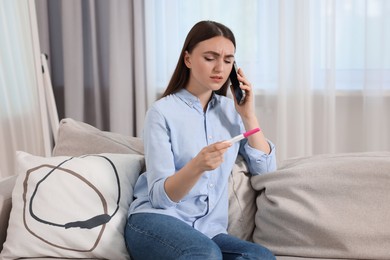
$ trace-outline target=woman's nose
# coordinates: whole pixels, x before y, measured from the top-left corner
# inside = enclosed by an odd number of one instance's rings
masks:
[[[222,72],[224,68],[223,65],[224,64],[222,60],[217,60],[216,64],[215,65],[214,70],[217,72]]]

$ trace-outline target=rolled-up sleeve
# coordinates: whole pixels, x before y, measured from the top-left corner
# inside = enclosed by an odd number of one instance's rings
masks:
[[[171,207],[176,206],[177,203],[171,200],[167,194],[165,190],[164,185],[166,178],[154,182],[151,189],[149,191],[149,195],[150,201],[153,207],[156,208],[160,208],[165,209]]]
[[[266,173],[275,171],[277,169],[275,149],[275,145],[271,141],[267,140],[270,146],[271,150],[269,154],[265,153],[264,152],[251,147],[247,142],[243,145],[241,154],[245,159],[248,165],[249,170],[252,175],[258,175]]]

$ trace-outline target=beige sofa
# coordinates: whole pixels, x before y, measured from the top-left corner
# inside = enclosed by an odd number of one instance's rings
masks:
[[[229,185],[229,233],[267,246],[277,255],[278,260],[309,259],[390,259],[390,198],[389,194],[390,180],[390,152],[379,152],[317,155],[309,157],[289,159],[281,163],[277,171],[263,176],[249,177],[248,169],[241,157],[237,158],[236,164],[230,176]],[[114,258],[106,255],[112,246],[117,252],[125,250],[122,242],[104,241],[110,237],[108,231],[121,239],[121,230],[113,228],[110,223],[104,224],[105,230],[99,244],[91,250],[70,250],[53,242],[53,234],[40,235],[41,228],[34,231],[34,227],[25,216],[19,218],[22,211],[29,206],[12,205],[12,200],[17,203],[30,195],[26,187],[33,175],[29,178],[12,177],[0,181],[0,259],[15,259],[19,257],[51,258],[114,259],[128,259],[128,256]],[[29,167],[34,161],[47,165],[57,158],[106,153],[115,163],[118,169],[128,168],[126,162],[132,159],[133,167],[138,167],[132,174],[136,176],[144,165],[142,161],[143,148],[141,139],[101,131],[89,125],[69,119],[63,119],[60,124],[57,144],[53,151],[53,158],[40,158],[22,153],[19,160]],[[38,210],[36,220],[49,223],[50,228],[59,221],[50,220],[50,216],[40,215]],[[61,242],[68,246],[78,239],[78,234],[72,233],[71,239]],[[80,191],[76,186],[67,189],[69,197]],[[125,211],[123,208],[121,223],[117,226],[122,227]],[[65,229],[70,232],[78,232],[83,229]],[[83,233],[81,241],[92,234]],[[57,187],[47,187],[54,194]],[[17,193],[24,189],[23,197]],[[135,180],[125,180],[132,184]],[[76,242],[73,246],[77,246],[82,242]],[[117,157],[123,154],[130,157]],[[85,158],[89,160],[97,160],[94,158]],[[27,228],[29,232],[20,231]],[[3,250],[1,246],[6,239]]]

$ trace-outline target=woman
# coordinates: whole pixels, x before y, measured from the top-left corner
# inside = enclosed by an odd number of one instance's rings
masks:
[[[240,68],[238,72],[238,80],[242,83],[241,87],[246,93],[245,102],[240,105],[225,96],[230,83],[229,76],[233,66],[235,49],[235,38],[230,29],[219,23],[211,21],[201,21],[192,28],[187,36],[176,68],[169,84],[162,98],[153,104],[146,115],[144,135],[146,166],[147,171],[141,175],[136,184],[134,192],[135,199],[129,210],[129,217],[125,232],[127,247],[132,259],[276,259],[269,250],[257,244],[241,240],[227,234],[228,214],[228,178],[239,152],[245,158],[252,174],[262,174],[276,169],[274,146],[268,142],[261,131],[237,143],[225,142],[230,138],[249,130],[260,127],[254,111],[252,87]]]

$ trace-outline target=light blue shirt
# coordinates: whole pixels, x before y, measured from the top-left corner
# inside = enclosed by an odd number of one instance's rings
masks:
[[[199,99],[183,89],[176,93],[165,97],[155,102],[148,111],[145,119],[144,136],[146,171],[139,178],[135,186],[134,193],[135,199],[129,209],[129,214],[142,213],[157,213],[169,215],[178,218],[211,238],[220,233],[226,233],[228,221],[228,179],[239,152],[247,162],[251,174],[256,175],[276,170],[276,163],[274,146],[270,141],[271,153],[266,154],[249,146],[246,139],[236,143],[227,150],[222,164],[217,169],[205,172],[187,195],[178,202],[172,201],[165,192],[164,185],[165,180],[179,170],[200,152],[202,148],[213,143],[229,139],[245,131],[241,118],[235,109],[233,99],[214,94],[208,105],[206,112],[204,112]]]

